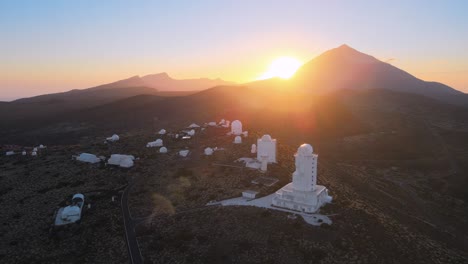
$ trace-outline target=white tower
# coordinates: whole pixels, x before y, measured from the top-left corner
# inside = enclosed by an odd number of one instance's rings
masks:
[[[234,135],[241,135],[242,133],[242,123],[238,120],[236,120],[231,123],[231,133]]]
[[[324,186],[316,184],[317,176],[317,163],[318,155],[313,153],[312,145],[304,144],[299,147],[297,152],[295,155],[295,165],[296,169],[293,174],[292,179],[293,177],[292,183],[289,183],[276,192],[272,200],[272,205],[295,211],[310,213],[316,212],[321,206],[332,201],[332,197],[328,195],[328,189]]]
[[[295,155],[295,163],[296,169],[293,174],[293,189],[300,191],[313,191],[316,185],[317,171],[317,163],[318,155],[313,153],[313,149],[311,145],[307,144],[304,144],[299,147],[297,152]]]
[[[266,134],[266,135],[261,136],[263,137],[257,140],[257,159],[261,161],[261,155],[266,154],[268,157],[268,162],[271,163],[276,163],[276,148],[277,142],[276,144],[276,139],[272,139],[271,136]]]

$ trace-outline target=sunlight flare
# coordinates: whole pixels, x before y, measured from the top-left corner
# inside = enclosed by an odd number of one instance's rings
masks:
[[[259,77],[256,79],[260,80],[278,77],[279,78],[283,79],[287,79],[291,78],[300,67],[302,64],[302,62],[292,57],[281,57],[274,60],[269,67],[268,70]]]

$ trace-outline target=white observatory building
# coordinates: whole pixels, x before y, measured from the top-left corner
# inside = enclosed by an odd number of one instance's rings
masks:
[[[267,162],[270,163],[276,163],[276,152],[277,146],[276,139],[272,139],[270,135],[267,134],[262,136],[262,138],[258,139],[257,142],[257,150],[256,148],[257,156],[257,160],[262,161],[262,157],[267,156]]]
[[[296,168],[292,176],[292,182],[286,185],[275,193],[275,195],[272,200],[272,205],[278,207],[284,208],[296,211],[308,213],[313,213],[326,203],[331,202],[332,197],[328,195],[328,190],[325,186],[317,185],[317,167],[318,155],[313,153],[313,149],[311,145],[307,144],[302,144],[298,149],[295,155],[295,166]]]
[[[231,133],[234,135],[241,135],[242,133],[242,123],[238,120],[236,120],[231,123]]]
[[[56,226],[69,224],[74,223],[80,220],[81,219],[81,215],[84,204],[84,195],[82,194],[75,194],[73,196],[71,205],[64,207],[60,208],[57,213],[56,215],[55,224]]]

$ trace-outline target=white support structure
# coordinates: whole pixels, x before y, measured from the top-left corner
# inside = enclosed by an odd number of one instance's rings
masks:
[[[262,172],[266,172],[267,171],[268,159],[268,155],[263,155],[260,157],[261,165],[260,169]]]
[[[251,153],[253,154],[257,153],[257,146],[254,144],[252,144],[251,149]]]
[[[257,194],[259,193],[256,191],[251,190],[247,190],[242,192],[242,197],[248,199],[255,199]]]

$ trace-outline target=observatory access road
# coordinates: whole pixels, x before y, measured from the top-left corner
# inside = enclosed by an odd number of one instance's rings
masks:
[[[137,238],[135,230],[135,225],[131,217],[130,211],[128,205],[128,196],[130,189],[134,186],[135,182],[134,178],[132,177],[129,182],[128,186],[124,191],[121,197],[121,205],[123,217],[125,232],[128,251],[131,264],[143,264],[143,259],[139,247]]]

